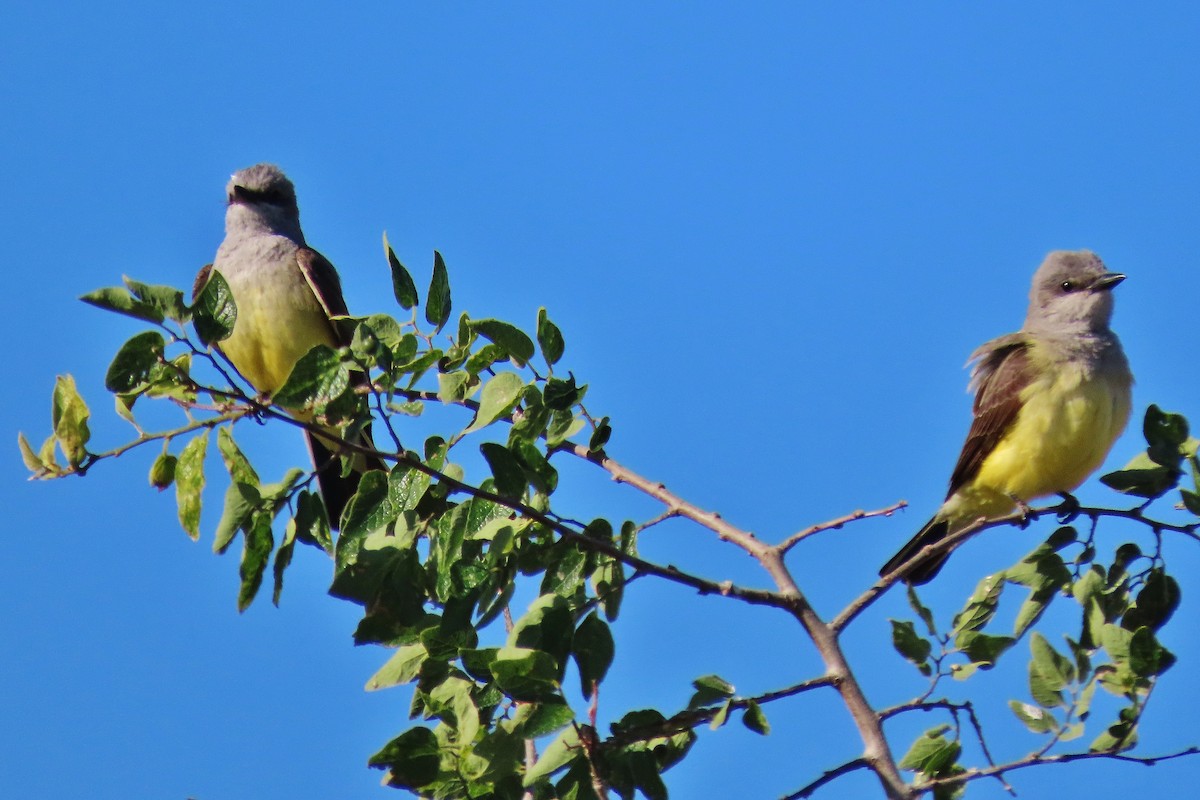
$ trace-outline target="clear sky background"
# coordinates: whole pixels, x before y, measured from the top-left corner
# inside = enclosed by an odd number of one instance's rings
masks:
[[[222,239],[223,187],[231,171],[262,160],[278,162],[296,182],[307,237],[339,267],[350,309],[359,313],[395,311],[379,242],[382,230],[424,286],[435,247],[446,255],[457,309],[531,325],[544,304],[567,337],[566,365],[590,385],[589,409],[613,417],[612,456],[769,540],[850,511],[909,500],[910,511],[824,535],[792,554],[791,565],[819,611],[829,616],[874,579],[875,570],[937,507],[970,418],[963,360],[977,344],[1021,325],[1030,274],[1049,249],[1090,247],[1130,279],[1118,289],[1115,321],[1137,376],[1135,422],[1108,460],[1114,469],[1140,449],[1139,416],[1150,402],[1200,419],[1195,361],[1200,117],[1200,13],[1192,3],[1127,4],[865,5],[662,3],[437,5],[222,2],[182,5],[139,2],[7,4],[0,27],[0,230],[9,298],[3,324],[9,359],[2,394],[9,448],[0,465],[7,561],[0,597],[0,796],[36,798],[385,798],[365,758],[406,725],[408,690],[366,694],[361,687],[388,652],[350,644],[358,608],[325,596],[330,566],[315,550],[300,553],[278,610],[263,598],[245,615],[236,614],[237,556],[215,557],[208,548],[225,484],[213,463],[202,544],[180,532],[172,498],[146,486],[150,447],[75,480],[29,484],[15,447],[17,429],[39,442],[47,434],[53,376],[70,371],[93,408],[94,445],[113,446],[128,436],[102,386],[110,355],[141,326],[78,303],[77,296],[126,275],[186,287]],[[600,706],[605,721],[648,704],[670,711],[686,703],[693,677],[716,671],[749,695],[820,674],[811,645],[784,616],[641,581],[631,592],[616,630],[619,654]],[[666,775],[673,797],[777,798],[860,751],[841,705],[821,693],[770,706],[772,736],[702,729],[694,756]],[[1155,692],[1139,753],[1156,754],[1200,742],[1199,558],[1194,544],[1168,541],[1186,606],[1162,637],[1181,659]],[[1184,797],[1200,782],[1200,758],[1155,767],[1094,763],[1012,774],[1025,800],[1066,797],[1079,780],[1093,799],[1141,791]],[[856,623],[846,641],[873,703],[890,706],[922,691],[925,683],[887,646],[887,616],[908,615],[898,593]],[[766,579],[744,555],[695,527],[668,523],[645,535],[644,553],[715,578],[762,586]],[[1049,531],[995,531],[966,547],[924,597],[948,618],[983,571],[1010,563]],[[979,688],[998,692],[982,711],[998,757],[1015,758],[1040,744],[1009,715],[1003,700],[1026,695],[1018,662],[1015,676],[980,675]],[[587,470],[570,470],[566,511],[650,517],[656,509]],[[238,431],[267,477],[307,458],[295,431],[269,426]],[[821,797],[875,796],[875,781],[861,774],[829,788]],[[898,751],[939,716],[889,726]],[[1093,481],[1079,492],[1084,502],[1121,503]],[[997,783],[976,783],[970,797],[1005,797]],[[1113,548],[1126,532],[1107,526],[1101,542]]]

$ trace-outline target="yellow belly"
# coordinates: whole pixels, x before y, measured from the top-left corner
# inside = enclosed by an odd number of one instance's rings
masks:
[[[1048,376],[1029,385],[1022,393],[1022,408],[1011,428],[981,465],[976,477],[947,501],[944,511],[949,516],[960,519],[1005,514],[1014,508],[1013,497],[1027,502],[1051,494],[1073,491],[1101,465],[1116,439],[1125,428],[1131,409],[1130,385],[1127,377],[1088,376],[1083,370],[1058,368],[1048,371]]]
[[[228,279],[232,290],[238,314],[233,333],[221,346],[228,358],[258,392],[272,394],[285,382],[297,360],[318,344],[337,347],[329,320],[298,268],[293,265],[291,274],[262,274]]]

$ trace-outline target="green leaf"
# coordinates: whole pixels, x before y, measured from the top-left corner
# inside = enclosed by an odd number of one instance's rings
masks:
[[[582,758],[582,751],[577,729],[573,727],[568,727],[561,732],[557,738],[546,747],[533,766],[528,769],[523,780],[523,786],[530,787],[545,779],[577,758]]]
[[[283,586],[283,580],[285,571],[290,564],[293,558],[296,535],[296,522],[294,518],[287,521],[283,539],[276,551],[273,572],[273,585],[272,602],[274,606],[279,607]]]
[[[538,491],[548,495],[556,490],[558,483],[558,472],[549,462],[537,446],[514,436],[515,440],[510,444],[510,451],[515,455],[530,481]]]
[[[1102,628],[1100,638],[1100,643],[1108,654],[1111,661],[1118,666],[1127,665],[1130,659],[1130,649],[1133,636],[1133,632],[1114,625],[1105,623]]]
[[[418,643],[401,646],[389,659],[367,682],[364,688],[367,692],[409,683],[420,675],[420,668],[427,658],[428,654],[423,645]]]
[[[274,543],[271,528],[272,519],[270,513],[258,512],[253,515],[249,525],[244,526],[243,551],[239,569],[241,580],[238,598],[238,609],[241,613],[251,604],[261,585],[263,577]]]
[[[218,523],[213,546],[214,552],[220,554],[225,552],[237,534],[247,523],[261,498],[256,487],[235,481],[227,488],[222,516]]]
[[[410,309],[418,304],[418,296],[414,281],[409,273],[396,256],[389,242],[386,231],[383,235],[383,244],[391,272],[394,295],[399,305],[406,310]]]
[[[929,635],[934,637],[937,633],[932,613],[929,609],[922,604],[913,585],[906,585],[906,597],[910,607],[922,620]]]
[[[394,534],[390,527],[400,518],[412,488],[412,469],[402,464],[397,464],[388,474],[374,469],[362,475],[357,493],[353,496],[343,517],[342,538],[358,538],[380,530],[386,530]]]
[[[977,631],[969,630],[960,632],[955,638],[955,647],[966,655],[968,659],[980,669],[988,669],[992,667],[1001,655],[1009,649],[1016,642],[1011,636],[998,636],[981,633]]]
[[[257,487],[260,483],[259,477],[247,459],[234,440],[230,427],[222,427],[218,429],[217,439],[218,449],[228,473],[234,481]]]
[[[918,667],[921,674],[928,676],[933,671],[927,660],[932,650],[932,643],[916,634],[913,622],[890,619],[892,630],[892,638],[893,646],[900,655]]]
[[[391,741],[369,759],[369,766],[388,770],[385,782],[392,787],[418,790],[434,782],[438,777],[441,759],[440,747],[434,732],[425,727],[416,727],[408,730]]]
[[[555,594],[577,606],[585,602],[586,573],[588,556],[580,547],[569,541],[560,541],[549,549],[546,567],[540,591],[544,594]]]
[[[660,765],[655,754],[643,750],[626,752],[626,763],[634,783],[639,791],[649,800],[667,800],[667,791],[659,774]]]
[[[46,468],[46,466],[38,455],[33,449],[28,440],[23,433],[18,433],[18,443],[23,462],[26,468],[35,473],[35,477],[40,476]]]
[[[1038,704],[1045,708],[1065,707],[1067,704],[1061,692],[1075,677],[1074,667],[1070,660],[1056,651],[1040,633],[1034,631],[1030,640],[1032,658],[1029,664],[1029,680],[1031,695]]]
[[[451,310],[451,300],[448,274],[441,254],[434,250],[434,262],[431,282],[427,297],[425,315],[427,322],[435,326],[435,332],[440,331],[449,318]]]
[[[557,677],[558,668],[553,657],[547,652],[530,648],[507,646],[498,650],[492,665],[492,671],[498,685],[504,693],[518,701],[536,702],[557,695],[559,685]]]
[[[297,361],[284,385],[277,390],[271,399],[283,408],[296,409],[319,407],[339,396],[348,389],[350,380],[350,368],[343,361],[338,352],[327,346],[318,344]]]
[[[955,680],[964,681],[968,679],[980,668],[981,664],[972,662],[964,664],[961,663],[951,664],[950,669],[951,675]]]
[[[574,375],[569,373],[568,378],[564,379],[551,377],[547,380],[544,392],[544,400],[547,407],[557,411],[567,411],[582,400],[586,392],[587,386],[580,387],[576,385]]]
[[[237,321],[237,310],[232,291],[224,278],[216,269],[210,271],[208,280],[192,306],[193,325],[200,340],[206,346],[225,340],[231,335]]]
[[[574,618],[569,604],[564,598],[555,594],[543,594],[530,604],[529,610],[516,621],[508,637],[508,645],[523,648],[534,648],[551,656],[556,665],[556,681],[561,682],[568,655],[571,651],[574,631]]]
[[[1152,499],[1159,497],[1176,486],[1183,473],[1176,467],[1163,466],[1155,463],[1145,452],[1133,458],[1123,469],[1101,476],[1100,481],[1110,488],[1122,493]]]
[[[190,315],[183,300],[182,292],[170,286],[146,284],[132,279],[127,276],[123,276],[123,281],[134,297],[141,303],[149,306],[156,310],[160,316],[158,322],[164,317],[173,321],[180,323],[186,322]]]
[[[115,393],[125,393],[132,392],[146,384],[152,369],[163,356],[165,345],[164,337],[156,331],[147,331],[132,337],[121,347],[108,368],[105,379],[105,385],[108,390]]]
[[[496,492],[506,497],[518,499],[523,496],[527,481],[524,471],[515,456],[506,448],[502,445],[490,442],[480,444],[480,450],[488,464],[494,478]]]
[[[156,488],[160,491],[165,490],[173,483],[177,465],[177,458],[169,453],[163,452],[157,456],[151,467],[148,478],[151,487]]]
[[[735,687],[717,675],[711,674],[694,680],[692,684],[696,690],[688,704],[689,709],[701,708],[734,697]]]
[[[79,466],[87,456],[86,445],[90,438],[88,423],[90,414],[89,409],[77,390],[74,379],[70,374],[57,376],[52,401],[52,422],[59,446],[71,467]]]
[[[943,738],[948,726],[940,726],[926,732],[915,741],[898,765],[900,769],[914,770],[932,776],[939,775],[956,761],[961,750],[960,743]]]
[[[204,462],[207,450],[208,438],[208,431],[206,430],[190,440],[181,451],[175,472],[176,500],[180,523],[187,535],[193,540],[198,540],[201,508],[201,497],[205,485]]]
[[[332,555],[334,551],[329,523],[325,507],[318,494],[308,490],[303,490],[296,497],[296,514],[294,520],[296,527],[296,538],[300,541],[320,548],[328,554]]]
[[[1101,752],[1118,753],[1131,749],[1137,743],[1136,726],[1128,723],[1118,723],[1111,726],[1093,741],[1089,747],[1090,752]]]
[[[456,728],[456,738],[459,745],[471,745],[475,742],[480,726],[478,710],[473,701],[471,693],[475,686],[473,682],[461,677],[451,676],[442,682],[428,694],[430,710],[444,721]]]
[[[438,373],[438,399],[445,404],[451,404],[465,399],[468,395],[474,379],[471,373],[461,370],[443,373]]]
[[[490,342],[485,344],[467,358],[463,367],[471,375],[478,376],[483,372],[490,369],[496,362],[504,360],[509,357],[504,348]]]
[[[584,697],[588,699],[592,697],[594,686],[603,680],[613,660],[615,649],[613,638],[608,625],[593,611],[580,624],[575,633],[572,645],[572,656],[579,670]]]
[[[558,446],[583,429],[585,425],[584,419],[575,416],[569,411],[554,411],[546,432],[546,445],[551,448]]]
[[[538,342],[547,365],[552,366],[560,360],[565,348],[563,337],[558,327],[549,319],[545,308],[540,306],[537,316],[537,334]]]
[[[1024,703],[1011,699],[1008,703],[1010,708],[1020,721],[1033,733],[1046,733],[1056,730],[1059,726],[1058,722],[1052,713],[1032,704]]]
[[[1164,672],[1174,664],[1176,658],[1159,643],[1150,628],[1142,627],[1134,631],[1129,643],[1129,667],[1135,675],[1144,678],[1156,677]]]
[[[732,709],[732,699],[728,699],[721,703],[714,713],[709,726],[711,730],[716,730],[725,725],[728,719],[728,715]]]
[[[1187,421],[1183,416],[1162,411],[1157,405],[1150,405],[1147,409],[1143,423],[1143,434],[1148,444],[1147,453],[1155,462],[1167,466],[1176,467],[1184,455],[1180,448],[1186,443],[1189,437]]]
[[[624,564],[618,560],[603,554],[597,554],[595,558],[595,569],[590,577],[595,594],[608,621],[614,621],[618,618],[625,582]],[[631,521],[625,521],[622,526],[622,538],[628,535],[626,528],[631,528],[636,532],[636,525]]]
[[[136,298],[127,290],[121,287],[105,287],[84,295],[79,299],[90,305],[152,323],[161,323],[164,318],[162,310],[153,303],[140,300]]]
[[[534,344],[524,332],[509,323],[496,319],[470,320],[470,328],[499,346],[520,366],[524,366],[532,357],[534,353]]]
[[[1181,592],[1176,581],[1157,567],[1151,571],[1136,598],[1134,606],[1127,611],[1122,619],[1121,627],[1131,631],[1145,626],[1154,631],[1160,629],[1171,617],[1180,604]]]
[[[540,702],[520,705],[514,718],[514,730],[524,738],[532,739],[548,735],[570,724],[575,718],[574,712],[562,698],[552,697]]]
[[[1000,596],[1004,586],[1004,572],[988,576],[981,580],[966,605],[955,617],[953,623],[953,633],[957,634],[963,631],[978,631],[989,622],[996,612]]]
[[[1013,637],[1018,639],[1026,633],[1041,617],[1055,596],[1053,592],[1048,593],[1040,592],[1032,592],[1022,603],[1014,622]]]
[[[590,438],[588,448],[591,453],[600,453],[611,438],[612,430],[609,424],[609,417],[605,416],[598,421]]]
[[[764,736],[770,734],[770,726],[765,714],[757,702],[749,700],[744,714],[742,720],[744,725],[749,729],[754,732]]]
[[[1193,514],[1200,515],[1200,494],[1184,489],[1180,489],[1184,507]]]
[[[479,430],[501,418],[510,415],[522,393],[525,384],[520,376],[512,372],[501,372],[490,379],[483,387],[480,397],[480,402],[474,421],[464,432],[467,433]]]

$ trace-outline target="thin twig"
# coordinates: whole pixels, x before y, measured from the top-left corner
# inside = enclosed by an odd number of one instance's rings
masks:
[[[97,462],[103,459],[118,457],[131,450],[151,442],[168,440],[202,429],[211,429],[227,422],[234,422],[254,413],[246,408],[240,407],[203,420],[195,420],[184,426],[168,431],[152,433],[143,433],[133,440],[125,444],[101,453],[89,453],[84,462],[77,467],[64,469],[61,474],[83,474]]]
[[[621,746],[636,741],[643,741],[663,736],[667,736],[694,728],[710,721],[724,708],[724,704],[684,710],[657,724],[622,731],[609,737],[604,743],[605,747]],[[741,710],[749,707],[752,703],[762,705],[819,688],[835,686],[836,680],[827,676],[822,676],[780,689],[767,692],[753,697],[733,699],[729,704],[729,710]]]
[[[655,517],[637,526],[637,532],[640,533],[664,521],[680,516],[678,511],[674,509],[668,509]]]
[[[939,785],[954,784],[993,776],[997,774],[1035,766],[1095,759],[1106,759],[1153,766],[1161,762],[1192,755],[1200,754],[1200,746],[1191,746],[1183,750],[1159,756],[1132,756],[1121,753],[1101,752],[1081,752],[1052,755],[1040,755],[1034,754],[1005,764],[982,768],[969,769],[964,772],[951,776],[929,780],[915,787],[919,790],[926,791]]]
[[[957,703],[947,700],[928,701],[922,699],[890,707],[879,712],[880,720],[885,720],[903,713],[919,710],[925,712],[941,709],[948,710],[955,718],[957,723],[957,715],[961,711],[966,713],[974,731],[981,750],[988,764],[992,767],[997,766],[985,739],[981,724],[976,713],[972,702],[968,700],[961,703]],[[998,772],[994,775],[1008,793],[1015,796],[1016,792],[1004,777],[1002,772]]]
[[[818,778],[794,793],[784,796],[781,800],[799,800],[809,797],[824,785],[841,776],[871,766],[865,759],[859,758],[827,771]]]
[[[856,617],[872,604],[894,584],[902,580],[918,562],[933,554],[947,552],[964,540],[990,528],[1014,525],[1026,525],[1048,515],[1056,515],[1063,511],[1063,504],[1018,511],[1004,516],[987,519],[981,518],[971,525],[934,544],[925,547],[894,571],[884,576],[861,595],[850,602],[830,623],[833,628],[840,632]],[[1126,510],[1076,506],[1071,508],[1077,515],[1089,517],[1094,521],[1097,517],[1113,517],[1140,522],[1155,531],[1169,531],[1183,534],[1200,542],[1200,523],[1174,524],[1146,517],[1139,508]]]
[[[794,546],[808,537],[828,530],[839,529],[851,522],[864,519],[883,516],[891,516],[896,512],[907,507],[908,503],[903,499],[887,507],[871,511],[857,510],[844,516],[826,522],[813,525],[790,536],[775,546],[781,553],[785,554]]]

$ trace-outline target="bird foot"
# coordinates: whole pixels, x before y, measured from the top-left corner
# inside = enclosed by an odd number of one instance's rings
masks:
[[[1010,498],[1021,516],[1021,520],[1019,526],[1022,530],[1030,526],[1032,509],[1023,499],[1010,494]]]

